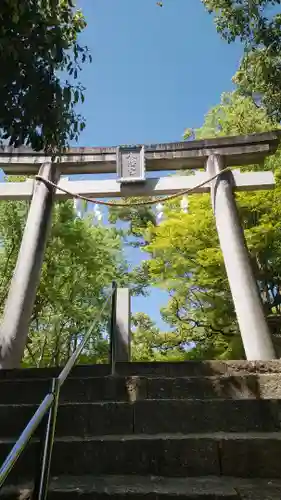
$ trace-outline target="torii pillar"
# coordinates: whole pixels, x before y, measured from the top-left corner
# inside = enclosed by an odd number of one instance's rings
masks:
[[[40,279],[46,244],[51,224],[53,204],[55,196],[55,190],[41,182],[34,182],[32,198],[19,252],[17,262],[11,282],[9,291],[5,306],[2,322],[0,328],[1,343],[0,350],[0,369],[7,369],[19,366],[27,339],[30,321]],[[46,179],[56,183],[60,177],[58,163],[47,162],[43,163],[39,171],[40,175]]]
[[[227,274],[245,352],[247,359],[252,360],[268,360],[276,358],[275,352],[270,331],[265,316],[256,280],[252,268],[237,208],[233,191],[233,176],[229,170],[212,181],[211,192],[212,205],[216,221],[216,225]],[[212,176],[222,171],[224,167],[223,157],[218,155],[210,155],[207,161],[207,172]]]

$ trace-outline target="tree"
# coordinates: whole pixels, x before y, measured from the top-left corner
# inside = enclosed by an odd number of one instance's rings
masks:
[[[68,141],[76,138],[85,125],[83,118],[75,112],[75,105],[79,100],[84,101],[83,88],[79,83],[75,84],[82,64],[90,58],[87,47],[79,46],[78,37],[86,25],[85,20],[81,12],[75,9],[73,0],[2,0],[0,10],[0,60],[1,64],[0,85],[1,90],[0,111],[0,142],[8,143],[13,146],[30,145],[34,150],[47,149],[58,150],[66,145]]]
[[[132,333],[132,361],[163,361],[182,360],[190,359],[190,352],[193,346],[188,344],[183,336],[180,336],[177,331],[173,331],[161,332],[147,314],[139,312],[132,316],[132,324],[133,328]]]
[[[218,33],[229,43],[233,42],[238,38],[244,45],[244,54],[239,69],[234,78],[240,92],[246,96],[251,96],[256,104],[264,106],[269,116],[276,122],[281,122],[281,69],[280,64],[281,42],[281,15],[276,7],[281,4],[281,0],[202,0],[209,13],[215,14],[215,21]]]
[[[104,305],[112,280],[117,280],[120,285],[125,284],[127,267],[123,259],[121,239],[116,228],[105,228],[100,225],[93,225],[90,215],[80,218],[76,217],[72,201],[57,203],[54,209],[52,229],[46,251],[41,278],[31,321],[28,341],[23,362],[24,366],[48,366],[64,364],[92,323],[96,322],[91,339],[81,358],[83,362],[104,360],[108,357],[107,326],[110,312],[108,308],[103,310]],[[20,243],[28,208],[27,202],[0,202],[0,303],[3,308]]]

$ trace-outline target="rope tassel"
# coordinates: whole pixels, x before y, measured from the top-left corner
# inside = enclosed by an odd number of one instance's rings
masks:
[[[158,203],[156,206],[156,220],[159,224],[160,223],[162,219],[163,221],[164,213],[164,207],[162,203]]]
[[[94,221],[96,219],[99,223],[102,220],[103,216],[103,215],[100,209],[98,204],[95,204],[93,210],[94,218],[93,216]]]
[[[180,203],[181,209],[184,213],[188,213],[188,204],[189,206],[188,197],[187,195],[184,195],[182,198]]]

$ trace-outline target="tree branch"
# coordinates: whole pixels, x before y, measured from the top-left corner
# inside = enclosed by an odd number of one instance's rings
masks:
[[[176,309],[175,313],[178,320],[191,326],[192,330],[197,327],[198,328],[203,328],[211,330],[213,333],[217,333],[227,337],[232,337],[236,334],[235,333],[234,331],[228,333],[223,330],[219,328],[214,327],[210,324],[207,324],[189,317],[181,317],[180,314],[180,308],[177,299],[173,296],[172,299],[176,304]],[[189,325],[193,322],[193,326]],[[230,327],[230,325],[226,325],[226,327]]]

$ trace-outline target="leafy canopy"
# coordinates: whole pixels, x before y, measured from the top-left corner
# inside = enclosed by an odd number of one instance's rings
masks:
[[[244,45],[244,54],[239,69],[233,79],[242,94],[253,98],[257,105],[263,105],[271,118],[277,122],[281,121],[281,68],[280,64],[281,44],[281,15],[279,7],[281,0],[201,0],[209,12],[215,14],[215,21],[218,33],[229,43],[233,42],[238,38]]]
[[[1,95],[0,106],[0,140],[13,146],[28,145],[36,150],[64,147],[69,140],[77,139],[79,131],[84,129],[85,124],[83,118],[75,112],[75,105],[79,100],[84,101],[83,88],[80,83],[75,83],[83,63],[90,58],[87,48],[79,46],[78,37],[86,25],[85,19],[80,11],[76,9],[73,0],[1,0],[0,13],[0,61],[1,65],[0,80]]]

